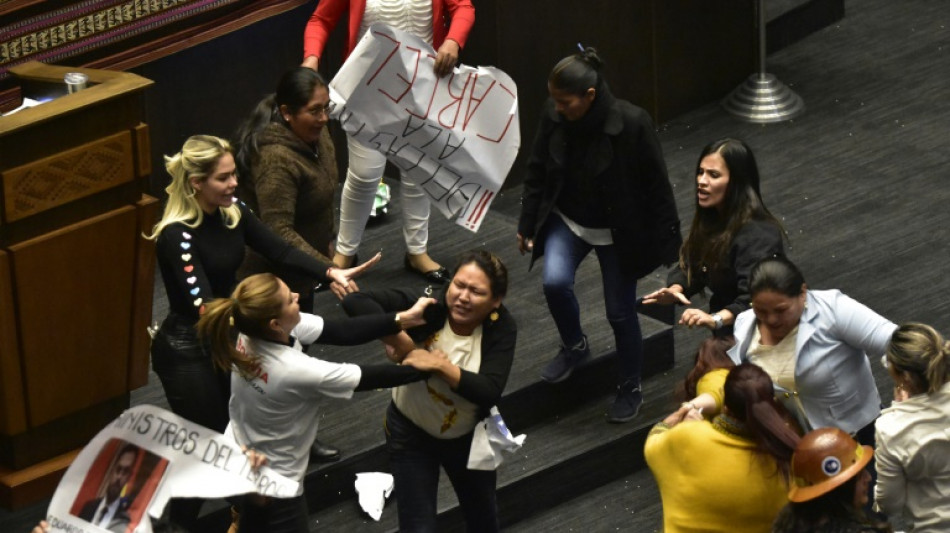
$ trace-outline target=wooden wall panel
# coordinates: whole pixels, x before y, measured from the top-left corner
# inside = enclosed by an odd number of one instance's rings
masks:
[[[28,418],[30,426],[35,427],[76,411],[126,394],[128,375],[128,355],[130,343],[129,318],[132,313],[132,294],[137,224],[135,208],[127,206],[31,240],[10,247],[19,305]]]
[[[144,238],[143,234],[150,233],[159,216],[159,202],[151,196],[144,195],[136,207],[137,226],[136,243],[136,259],[133,295],[133,311],[131,319],[128,389],[132,390],[146,385],[148,381],[149,360],[151,339],[147,332],[152,318],[152,308],[155,262],[155,242]]]
[[[13,292],[13,281],[9,255],[0,249],[0,433],[7,435],[18,433],[26,430],[26,416],[23,391],[22,371],[18,347],[18,336],[16,328],[16,316]]]
[[[2,176],[4,203],[4,222],[9,223],[111,188],[134,179],[131,132],[123,131],[25,165],[3,171]]]

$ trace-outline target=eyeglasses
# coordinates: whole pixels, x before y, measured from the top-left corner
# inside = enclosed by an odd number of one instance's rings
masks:
[[[306,111],[313,116],[319,116],[325,113],[328,117],[332,113],[335,108],[336,104],[332,102],[329,102],[325,105],[319,105],[312,107],[306,109]]]

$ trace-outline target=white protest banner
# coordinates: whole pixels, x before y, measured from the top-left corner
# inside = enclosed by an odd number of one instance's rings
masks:
[[[254,492],[272,497],[293,497],[300,485],[265,466],[255,471],[238,445],[232,439],[155,406],[141,405],[127,410],[94,437],[76,458],[63,477],[49,505],[47,516],[51,531],[67,531],[74,533],[110,531],[148,533],[152,532],[150,520],[143,518],[146,514],[159,518],[170,497],[192,497],[215,498]]]
[[[435,51],[421,39],[384,25],[372,25],[330,83],[334,114],[350,136],[379,151],[402,170],[406,179],[421,185],[431,200],[448,219],[456,215],[457,224],[476,232],[515,160],[520,144],[517,89],[509,76],[497,68],[461,66],[441,79],[434,72]]]

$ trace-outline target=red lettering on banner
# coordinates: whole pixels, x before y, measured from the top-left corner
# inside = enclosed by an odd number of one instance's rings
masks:
[[[411,115],[424,120],[428,118],[430,112],[442,78],[436,77],[432,92],[430,95],[428,104],[424,115],[419,115],[414,112],[408,108],[404,109]],[[455,76],[454,73],[446,78],[448,84],[450,85]],[[436,56],[428,55],[429,58],[435,59]]]
[[[467,127],[470,120],[496,83],[494,79],[482,95],[481,98],[476,98],[474,94],[478,78],[476,73],[475,79],[470,91],[468,104],[462,129],[464,132]],[[472,106],[472,102],[476,102],[473,110]]]
[[[438,114],[438,121],[441,126],[451,129],[454,128],[461,110],[461,103],[465,96],[466,89],[471,81],[473,75],[469,74],[466,79],[465,83],[459,95],[453,94],[452,88],[451,84],[447,86],[447,92],[450,97],[452,102],[442,108]],[[456,108],[450,124],[443,121],[443,114],[452,107]]]
[[[389,62],[399,49],[401,43],[395,40],[388,35],[374,31],[374,35],[383,37],[391,41],[394,45],[393,49],[386,58],[380,65],[374,74],[367,80],[366,85],[368,86],[372,84],[376,77]]]
[[[408,79],[400,73],[396,73],[395,77],[407,85],[398,97],[392,95],[382,88],[376,89],[395,103],[399,103],[411,90],[418,74],[419,62],[423,50],[407,46],[406,48],[416,54],[415,63],[412,72],[412,79]],[[378,33],[375,35],[381,35],[391,41],[394,45],[393,49],[379,67],[367,81],[367,86],[371,84],[395,55],[401,46],[401,42],[396,41],[387,35]]]
[[[509,113],[509,117],[503,129],[497,138],[492,138],[485,136],[480,133],[476,133],[478,137],[490,142],[499,143],[505,136],[513,120],[514,115]],[[504,86],[504,84],[499,84],[499,87],[509,94],[513,101],[516,100],[516,96],[511,90]],[[486,93],[487,96],[487,90]]]

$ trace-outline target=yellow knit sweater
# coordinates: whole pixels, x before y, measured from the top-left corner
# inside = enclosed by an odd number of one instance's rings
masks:
[[[652,429],[645,445],[645,458],[657,481],[662,497],[665,533],[721,532],[740,533],[768,533],[774,518],[787,502],[787,485],[771,458],[763,458],[755,454],[753,441],[724,429],[717,419],[713,421],[685,421],[669,429],[661,422]]]

